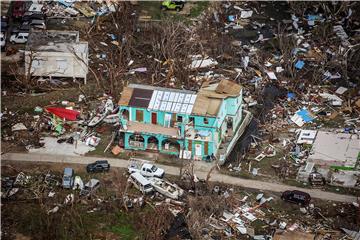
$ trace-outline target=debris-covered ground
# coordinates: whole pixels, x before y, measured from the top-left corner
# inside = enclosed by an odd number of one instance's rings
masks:
[[[5,161],[2,165],[2,238],[9,239],[20,236],[38,239],[109,239],[222,239],[226,237],[230,239],[248,239],[248,236],[269,235],[278,228],[276,235],[287,229],[287,234],[303,234],[311,236],[315,235],[323,237],[332,235],[332,238],[316,238],[320,239],[340,239],[344,234],[340,228],[353,229],[358,226],[358,205],[313,200],[308,207],[302,207],[295,204],[285,202],[277,195],[270,192],[261,192],[213,183],[209,184],[201,181],[194,182],[176,177],[167,177],[169,181],[176,183],[185,191],[184,195],[177,200],[173,200],[158,193],[144,196],[127,181],[127,174],[123,170],[113,169],[108,173],[89,174],[85,172],[85,167],[74,165],[54,164],[10,163]],[[101,181],[99,186],[90,196],[81,196],[81,190],[65,189],[61,188],[63,167],[73,167],[75,175],[80,177],[84,183],[93,178]]]
[[[122,137],[119,131],[118,101],[123,87],[131,83],[149,84],[155,86],[198,90],[203,83],[227,79],[242,84],[244,108],[252,112],[254,119],[238,142],[233,152],[219,171],[235,176],[258,179],[359,195],[360,180],[359,161],[360,144],[359,129],[360,95],[359,90],[360,62],[360,3],[353,2],[187,2],[181,11],[160,10],[161,2],[90,2],[53,1],[41,3],[46,17],[46,29],[79,31],[81,40],[89,43],[89,71],[86,84],[76,79],[46,79],[24,74],[24,44],[11,44],[8,40],[1,54],[1,138],[2,152],[31,152],[51,154],[108,156],[126,159],[135,155],[177,165],[176,159],[152,153],[129,152],[123,149]],[[29,185],[18,184],[6,189],[5,194],[15,194],[3,200],[2,231],[4,238],[27,236],[37,239],[59,238],[84,239],[143,239],[168,239],[181,232],[184,238],[202,239],[249,238],[277,234],[285,229],[285,235],[274,239],[314,239],[313,233],[319,239],[342,239],[341,227],[359,232],[359,207],[351,204],[315,202],[305,209],[279,200],[279,196],[267,193],[257,201],[258,192],[219,185],[219,189],[212,185],[200,184],[196,190],[177,179],[171,179],[188,192],[180,204],[169,203],[158,196],[144,198],[135,190],[130,190],[129,199],[142,202],[143,206],[134,202],[132,208],[126,210],[123,200],[127,176],[120,170],[113,170],[108,174],[95,175],[102,182],[97,195],[89,200],[79,198],[78,192],[73,192],[75,197],[73,203],[64,204],[64,198],[73,191],[61,189],[56,183],[61,180],[63,166],[50,169],[54,181],[44,182],[45,166],[22,165],[2,168],[2,177],[15,177],[21,172],[32,177]],[[12,9],[8,14],[6,39],[22,25],[21,20],[12,18],[14,14]],[[335,161],[347,161],[336,168],[321,164],[332,157]],[[76,173],[87,180],[91,177],[75,166]],[[349,147],[336,147],[345,145],[343,139],[349,139]],[[54,190],[56,195],[49,197],[49,193]],[[154,221],[153,215],[161,216]]]
[[[25,79],[14,71],[15,66],[21,65],[21,59],[15,64],[6,58],[2,59],[2,138],[3,152],[22,151],[47,146],[42,139],[51,136],[57,137],[60,144],[64,145],[63,139],[75,139],[96,148],[86,148],[73,154],[112,155],[111,151],[115,148],[117,157],[127,158],[129,154],[122,150],[117,150],[116,146],[122,146],[120,134],[111,135],[117,130],[117,103],[123,86],[129,83],[139,83],[196,90],[206,81],[217,81],[224,78],[238,82],[244,87],[244,106],[254,114],[255,120],[239,142],[224,169],[234,175],[247,176],[268,176],[274,181],[295,180],[300,167],[305,165],[312,146],[298,143],[300,128],[333,132],[342,132],[357,136],[359,108],[358,78],[359,74],[358,13],[358,2],[344,2],[336,4],[316,2],[309,6],[294,2],[259,3],[251,2],[219,2],[199,5],[191,4],[198,14],[181,14],[181,20],[173,17],[179,15],[169,12],[154,13],[156,3],[137,4],[123,3],[116,5],[118,10],[94,4],[89,7],[106,12],[95,18],[88,18],[81,13],[76,14],[77,18],[60,18],[70,16],[63,4],[53,2],[45,4],[48,29],[79,30],[81,39],[90,43],[88,84],[83,85],[79,82],[39,79],[32,77]],[[55,115],[63,108],[74,110],[76,119],[66,118],[62,115]],[[324,179],[333,185],[357,187],[356,181],[345,185],[340,181],[331,181],[331,171]],[[21,50],[22,45],[11,45],[5,55],[13,56],[14,51]],[[149,16],[158,16],[155,21],[149,21]],[[58,147],[67,153],[74,150],[64,148]],[[20,23],[13,21],[14,28]],[[47,152],[55,146],[50,144]],[[23,128],[14,128],[18,123]]]

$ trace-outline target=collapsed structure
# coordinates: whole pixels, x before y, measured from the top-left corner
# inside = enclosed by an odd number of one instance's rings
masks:
[[[25,74],[37,77],[46,77],[53,78],[51,77],[73,78],[73,79],[80,78],[86,83],[88,68],[88,53],[89,51],[87,42],[79,41],[79,31],[61,31],[53,30],[41,31],[32,30],[29,35],[25,50]]]
[[[326,132],[322,131],[318,131],[316,138],[313,145],[312,152],[308,158],[308,162],[312,162],[318,165],[326,167],[331,167],[341,169],[353,170],[358,167],[358,160],[360,153],[360,140],[358,134],[338,133]]]
[[[229,154],[248,121],[244,121],[242,106],[242,90],[241,86],[233,82],[227,80],[223,80],[218,83],[212,84],[204,84],[197,93],[192,91],[157,87],[145,85],[131,84],[124,89],[119,102],[121,129],[125,149],[140,150],[146,150],[179,156],[179,157],[188,159],[209,160],[215,157],[221,160],[225,158]]]

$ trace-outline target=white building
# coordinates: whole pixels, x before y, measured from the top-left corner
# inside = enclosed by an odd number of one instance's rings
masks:
[[[79,41],[79,31],[61,31],[49,30],[47,31],[31,31],[28,40],[25,51],[25,74],[31,74],[31,76],[45,77],[70,78],[76,79],[77,78],[83,79],[85,84],[88,71],[88,42]]]
[[[318,131],[311,152],[307,161],[314,163],[322,167],[342,167],[352,169],[356,168],[360,165],[357,164],[360,153],[360,139],[358,135],[354,134],[341,133],[337,133]]]

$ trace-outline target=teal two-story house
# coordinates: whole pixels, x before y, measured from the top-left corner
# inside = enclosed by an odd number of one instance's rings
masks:
[[[175,155],[182,158],[208,159],[212,156],[219,157],[221,151],[220,150],[227,146],[238,129],[242,120],[242,89],[240,85],[228,80],[223,80],[218,83],[212,84],[204,84],[198,92],[167,88],[156,87],[145,85],[131,84],[123,89],[119,103],[120,108],[119,113],[121,128],[121,135],[123,139],[124,149],[151,151]]]

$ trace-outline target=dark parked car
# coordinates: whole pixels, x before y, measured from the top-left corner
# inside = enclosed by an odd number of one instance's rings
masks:
[[[107,160],[99,160],[95,162],[88,165],[87,166],[87,172],[98,172],[109,171],[110,169],[110,165]]]
[[[305,192],[295,190],[291,191],[289,190],[282,193],[281,199],[286,201],[302,205],[308,205],[311,199],[311,198],[309,194]]]
[[[1,19],[1,32],[3,32],[7,31],[8,27],[8,18],[6,16],[2,16]]]
[[[27,12],[23,15],[22,20],[23,22],[27,22],[33,20],[45,20],[46,18],[45,14],[41,13],[29,12]]]
[[[24,23],[18,27],[13,28],[11,32],[13,33],[13,34],[22,32],[23,33],[29,33],[30,31],[31,26],[26,22],[24,25]]]

